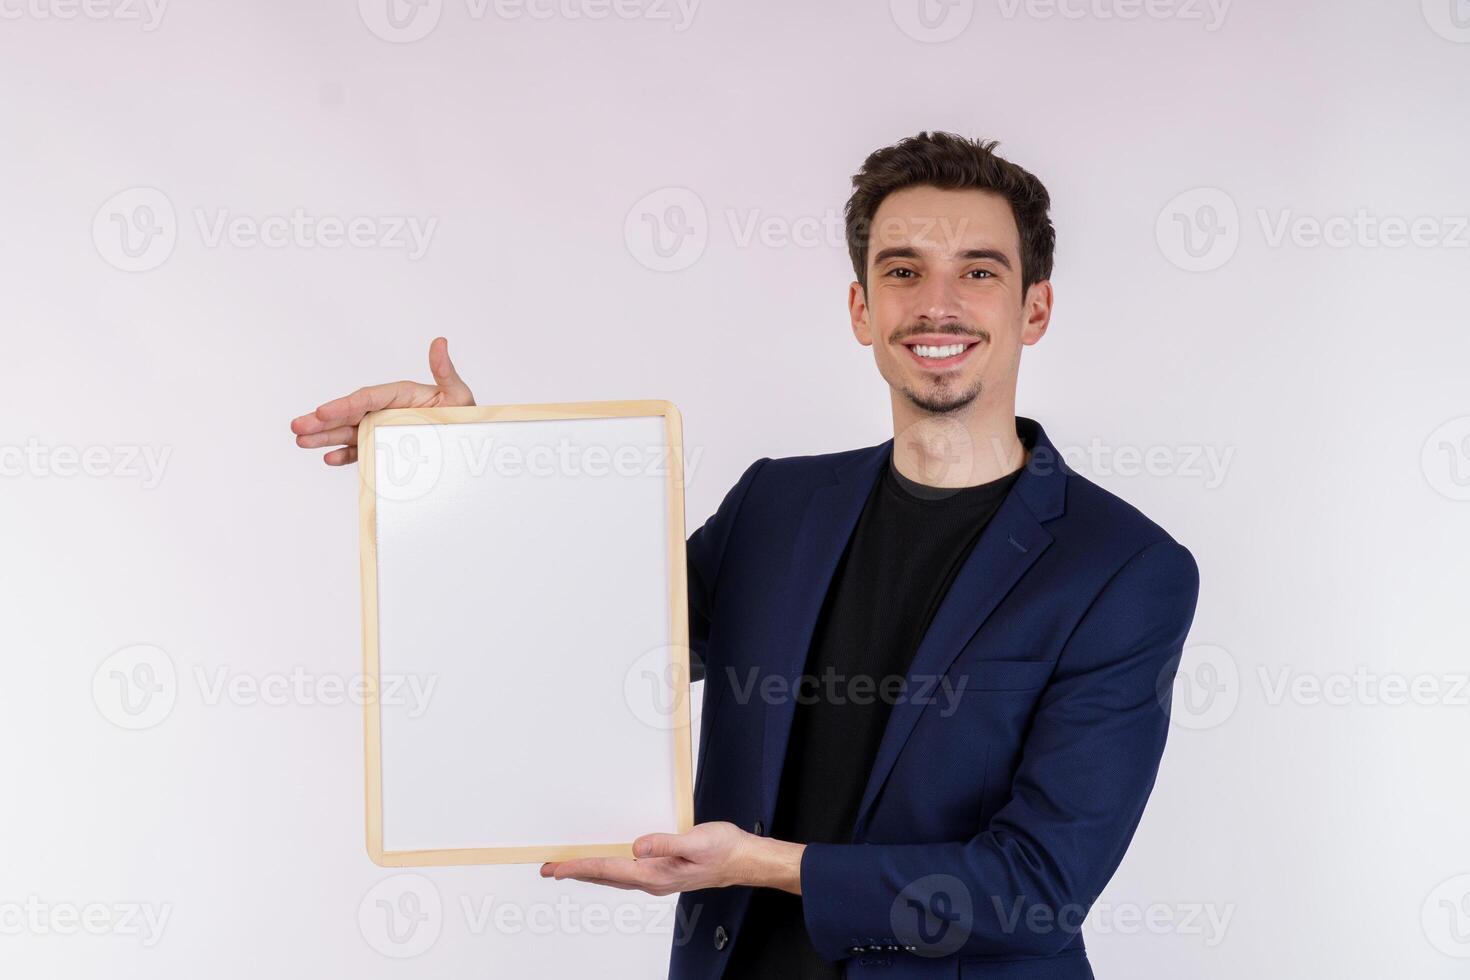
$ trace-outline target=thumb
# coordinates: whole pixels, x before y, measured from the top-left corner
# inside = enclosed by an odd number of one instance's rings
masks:
[[[685,857],[689,849],[685,835],[659,833],[646,835],[637,839],[634,843],[634,853],[637,858],[654,857]]]
[[[429,352],[429,362],[430,370],[436,384],[443,388],[462,392],[468,397],[469,391],[468,387],[458,374],[449,356],[447,338],[439,337],[432,341]]]

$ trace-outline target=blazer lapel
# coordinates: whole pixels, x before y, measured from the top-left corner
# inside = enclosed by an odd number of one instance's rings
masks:
[[[855,820],[854,841],[862,838],[876,798],[938,682],[993,611],[1054,539],[1041,523],[1063,512],[1066,468],[1040,426],[1032,420],[1017,417],[1018,431],[1029,448],[1027,464],[993,517],[982,532],[938,608],[910,664],[905,692],[930,694],[929,698],[904,698],[892,707]]]
[[[1041,428],[1034,420],[1017,417],[1017,429],[1030,449],[1026,466],[975,545],[941,603],[910,664],[907,691],[930,691],[1000,602],[1053,540],[1041,523],[1063,512],[1066,467]],[[808,658],[814,629],[836,569],[882,466],[888,465],[893,439],[860,452],[834,471],[834,482],[815,489],[806,506],[785,584],[780,639],[770,671],[783,679],[785,692],[793,692]],[[876,797],[925,705],[907,698],[893,706],[857,813],[854,839],[860,839]],[[793,696],[774,698],[764,706],[762,812],[768,822],[773,817],[795,708]]]
[[[797,681],[805,667],[816,623],[836,569],[882,466],[887,464],[892,439],[858,454],[834,470],[834,482],[818,487],[810,496],[792,551],[792,558],[784,588],[785,602],[781,620],[781,642],[775,644],[775,661],[769,665],[772,675],[783,678],[786,692],[794,692]],[[795,706],[794,696],[774,698],[765,705],[762,758],[763,788],[762,811],[768,826],[774,812]]]

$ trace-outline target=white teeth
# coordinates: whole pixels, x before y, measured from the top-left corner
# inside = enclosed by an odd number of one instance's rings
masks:
[[[966,345],[962,343],[943,346],[919,345],[914,345],[913,349],[919,357],[938,359],[955,356],[961,353],[966,349]]]

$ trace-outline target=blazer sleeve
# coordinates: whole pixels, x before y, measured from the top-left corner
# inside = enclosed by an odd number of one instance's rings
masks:
[[[1042,693],[1006,803],[970,840],[921,844],[808,844],[800,871],[806,927],[815,947],[827,959],[836,960],[872,943],[898,947],[916,955],[1050,955],[1071,944],[1089,909],[1122,860],[1152,788],[1166,739],[1172,682],[1198,599],[1198,568],[1189,551],[1169,538],[1147,545],[1116,572],[1095,599],[1065,645],[1046,689]],[[931,913],[926,925],[907,931],[908,919]],[[935,759],[935,767],[954,766],[958,760]]]
[[[691,683],[704,679],[706,672],[706,652],[711,625],[713,621],[716,590],[726,548],[742,504],[750,486],[759,470],[770,459],[763,457],[750,465],[726,496],[714,514],[688,537],[686,544],[686,561],[688,594]]]

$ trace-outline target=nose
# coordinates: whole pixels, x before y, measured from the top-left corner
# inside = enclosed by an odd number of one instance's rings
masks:
[[[913,313],[917,319],[929,322],[937,326],[960,319],[962,314],[957,284],[950,277],[940,276],[929,276],[921,283]]]

